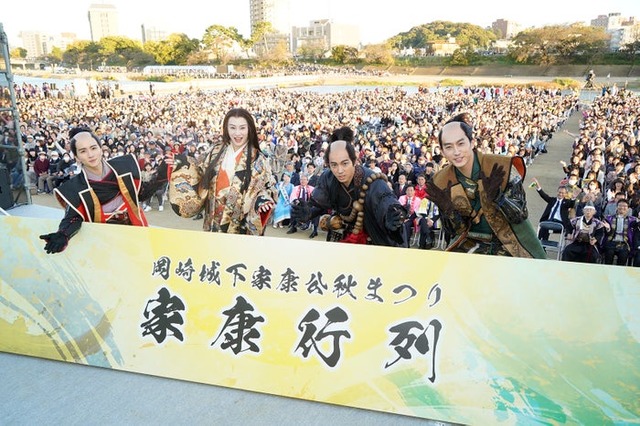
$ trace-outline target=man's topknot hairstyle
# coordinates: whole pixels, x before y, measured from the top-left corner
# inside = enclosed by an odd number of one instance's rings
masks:
[[[331,151],[331,147],[333,142],[340,141],[345,141],[346,145],[345,147],[347,151],[349,157],[353,164],[356,164],[357,160],[357,154],[353,145],[354,136],[354,132],[351,128],[347,126],[343,126],[333,131],[330,137],[330,142],[328,146],[325,151],[324,156],[325,165],[329,167],[329,156]]]
[[[465,134],[469,140],[469,141],[473,141],[473,125],[471,116],[468,112],[464,112],[457,115],[448,120],[445,124],[454,123],[454,122],[458,123]],[[438,139],[440,147],[442,148],[442,128],[438,135]]]
[[[78,126],[69,130],[69,134],[70,146],[72,152],[74,156],[77,155],[76,142],[75,136],[79,134],[84,132],[89,133],[92,138],[97,142],[100,147],[101,142],[97,135],[87,126]]]
[[[352,144],[354,140],[354,133],[351,128],[347,126],[343,126],[333,131],[330,137],[330,143],[339,140],[343,140]]]

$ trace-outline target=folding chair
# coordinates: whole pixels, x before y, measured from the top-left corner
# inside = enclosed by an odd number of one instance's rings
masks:
[[[445,233],[444,229],[440,228],[436,229],[434,229],[436,236],[436,242],[433,248],[437,248],[441,250],[445,250],[447,246],[447,242],[445,238]]]
[[[546,252],[552,251],[556,251],[556,260],[560,260],[563,249],[564,250],[566,238],[564,226],[560,223],[551,221],[541,221],[538,226],[538,236],[540,231],[544,229],[549,231],[549,239],[545,240],[541,239],[540,241],[542,245]],[[552,235],[557,235],[558,235],[557,239],[552,239]]]

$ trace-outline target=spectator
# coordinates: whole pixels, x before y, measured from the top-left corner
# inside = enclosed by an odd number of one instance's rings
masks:
[[[49,176],[49,166],[50,162],[45,151],[40,151],[38,154],[38,158],[34,161],[33,166],[33,170],[37,179],[37,193],[40,194],[46,191],[47,193],[51,192],[52,188],[46,188],[45,190],[45,185]]]
[[[616,215],[606,217],[607,224],[608,222],[606,239],[604,243],[604,264],[613,264],[615,257],[617,265],[626,266],[635,240],[634,231],[637,227],[637,218],[629,214],[629,207],[627,199],[620,199],[617,204],[617,210]]]
[[[596,209],[592,204],[586,204],[583,209],[583,215],[571,219],[571,225],[574,230],[570,237],[571,241],[565,248],[562,254],[562,260],[587,263],[599,263],[601,258],[598,247],[606,231],[606,224],[595,217]]]
[[[277,200],[273,215],[273,228],[282,228],[284,220],[289,220],[291,217],[291,209],[290,198],[295,186],[291,184],[291,176],[290,172],[286,171],[282,173],[280,180],[276,186],[277,190]]]
[[[563,224],[566,234],[570,234],[573,231],[570,219],[570,209],[574,208],[575,204],[575,199],[569,198],[566,187],[562,185],[557,188],[557,193],[555,198],[550,196],[543,190],[538,181],[534,178],[534,182],[537,191],[540,196],[547,204],[540,218],[540,222],[545,221],[551,221]],[[541,229],[537,237],[542,240],[548,240],[549,236],[549,231],[545,229]]]
[[[305,174],[300,174],[300,185],[295,186],[290,196],[291,205],[297,202],[301,202],[305,203],[308,202],[315,187],[309,185],[309,177]],[[310,223],[300,223],[295,219],[291,219],[290,229],[286,232],[289,234],[296,232],[298,226],[302,229],[306,229],[310,226],[312,226],[312,231],[308,238],[314,238],[318,235],[317,231],[318,231],[319,218],[316,217],[311,219]]]

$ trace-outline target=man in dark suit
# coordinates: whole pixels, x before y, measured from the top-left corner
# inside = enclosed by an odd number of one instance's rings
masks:
[[[547,202],[547,205],[539,221],[551,221],[561,223],[564,227],[566,235],[567,234],[571,233],[573,228],[570,221],[569,212],[575,205],[575,198],[567,198],[568,191],[564,185],[559,186],[558,188],[556,197],[549,196],[541,187],[537,180],[534,180],[537,191],[541,198]],[[549,236],[549,231],[545,229],[541,229],[539,233],[538,238],[542,240],[548,240]]]
[[[317,185],[318,181],[319,175],[315,174],[316,166],[314,163],[308,163],[306,166],[306,171],[307,175],[309,178],[308,183],[309,185],[314,187]]]
[[[398,177],[398,182],[393,185],[393,191],[397,198],[398,198],[403,195],[406,195],[406,190],[408,182],[407,183],[407,178],[406,174],[402,173],[400,173]]]

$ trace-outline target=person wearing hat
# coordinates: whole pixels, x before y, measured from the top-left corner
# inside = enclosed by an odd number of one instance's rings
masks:
[[[605,222],[595,218],[596,208],[592,203],[587,203],[583,208],[583,214],[572,219],[571,220],[573,231],[570,237],[571,241],[565,248],[562,254],[562,261],[569,261],[587,263],[599,263],[601,258],[598,247],[604,236],[608,225]]]

